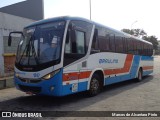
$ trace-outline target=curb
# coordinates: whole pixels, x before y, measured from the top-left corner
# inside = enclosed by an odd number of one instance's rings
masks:
[[[13,76],[11,77],[6,77],[0,78],[0,89],[11,88],[9,87],[14,87],[15,85],[14,86]]]

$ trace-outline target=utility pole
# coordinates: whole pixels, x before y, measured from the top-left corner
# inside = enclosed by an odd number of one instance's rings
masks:
[[[138,22],[137,20],[135,21],[131,24],[131,31],[133,26],[133,25]]]
[[[90,10],[90,21],[91,19],[91,15],[92,11],[91,0],[89,0],[89,4]]]

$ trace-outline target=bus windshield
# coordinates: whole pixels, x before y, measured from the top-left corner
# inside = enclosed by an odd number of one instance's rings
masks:
[[[21,65],[37,65],[45,63],[54,61],[59,59],[61,54],[61,46],[63,38],[64,30],[65,26],[65,22],[63,21],[59,22],[56,22],[40,25],[34,27],[26,28],[24,30],[24,36],[22,37],[18,47],[17,54],[16,62]]]

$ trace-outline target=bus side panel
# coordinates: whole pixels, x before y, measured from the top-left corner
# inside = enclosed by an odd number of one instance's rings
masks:
[[[88,90],[87,89],[88,83],[88,81],[84,81],[86,82],[79,82],[78,86],[78,90],[79,92],[84,91]]]
[[[142,58],[138,55],[134,55],[134,57],[132,65],[130,72],[131,78],[132,79],[137,77],[137,73],[139,69],[140,62],[140,58]]]
[[[140,56],[136,55],[134,57],[133,55],[133,60],[129,62],[133,62],[132,63],[129,73],[123,73],[123,75],[119,75],[117,74],[116,76],[105,78],[105,85],[107,85],[120,82],[128,80],[130,80],[136,77],[137,71],[139,67],[140,60]]]
[[[63,95],[67,95],[72,94],[79,92],[86,91],[87,89],[88,82],[86,80],[86,82],[72,83],[67,85],[63,85]]]
[[[148,75],[152,73],[153,73],[153,64],[154,58],[151,56],[142,56],[141,59],[141,65],[143,69],[143,76]]]
[[[153,70],[148,70],[150,71],[145,71],[143,72],[143,76],[149,75],[149,74],[153,73]]]
[[[63,85],[63,90],[62,95],[67,95],[72,94],[77,92],[72,92],[72,84],[68,84],[70,85]]]
[[[120,82],[132,79],[130,75],[131,74],[125,74],[127,75],[122,75],[108,78],[105,79],[105,85],[108,85]]]
[[[76,66],[80,66],[78,65],[82,63],[81,62],[73,65],[71,65],[64,69],[63,78],[63,95],[66,95],[75,93],[83,91],[86,91],[87,89],[88,83],[88,79],[91,73],[91,71],[85,70],[78,71],[76,68],[78,67]]]
[[[142,56],[142,57],[138,55],[135,55],[132,63],[132,66],[129,73],[127,73],[124,75],[119,75],[112,77],[105,78],[105,85],[107,85],[120,82],[127,80],[130,80],[137,77],[137,73],[140,67],[144,68],[143,69],[143,76],[148,75],[152,73],[153,73],[153,57],[147,56]]]

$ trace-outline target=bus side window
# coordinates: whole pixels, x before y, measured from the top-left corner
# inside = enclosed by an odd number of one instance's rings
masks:
[[[111,52],[115,52],[115,35],[111,34],[110,37],[110,50]]]
[[[140,42],[141,47],[140,50],[140,52],[141,50],[140,55],[144,55],[144,47],[143,42]]]
[[[149,45],[149,51],[148,56],[152,56],[152,47],[153,46]]]
[[[76,32],[76,52],[79,54],[85,54],[86,53],[85,46],[85,32],[77,30],[76,30],[75,34]]]
[[[67,33],[66,40],[65,49],[65,53],[72,53],[71,50],[72,50],[71,39],[69,33],[70,35],[70,30],[68,30]]]
[[[121,36],[116,36],[115,42],[116,46],[116,52],[119,53],[123,53],[124,50],[123,39]]]
[[[92,42],[91,53],[94,53],[99,50],[99,43],[97,38],[98,36],[98,31],[99,30],[95,29],[93,38]]]
[[[153,45],[152,47],[151,45],[151,56],[154,55]]]
[[[141,48],[140,41],[137,41],[137,54],[140,55],[141,51],[140,50]]]
[[[76,20],[74,21],[70,21],[67,32],[65,45],[64,52],[64,66],[66,66],[80,59],[86,55],[88,48],[91,35],[93,25],[90,23],[82,21]]]
[[[135,38],[134,42],[135,48],[135,54],[138,55],[138,42]]]
[[[133,40],[132,42],[131,38],[127,38],[128,40],[128,52],[129,54],[133,54]]]
[[[71,37],[73,36],[73,33],[71,36],[71,31],[69,30],[68,30],[66,38],[65,51],[65,53],[70,53],[81,54],[85,54],[86,52],[85,45],[86,47],[85,42],[85,32],[77,30],[74,30],[74,34],[74,38],[70,39],[72,38]],[[73,39],[75,39],[73,40],[75,41],[71,40]]]
[[[124,53],[128,53],[128,49],[127,40],[124,36],[123,38],[123,42],[124,48]]]

